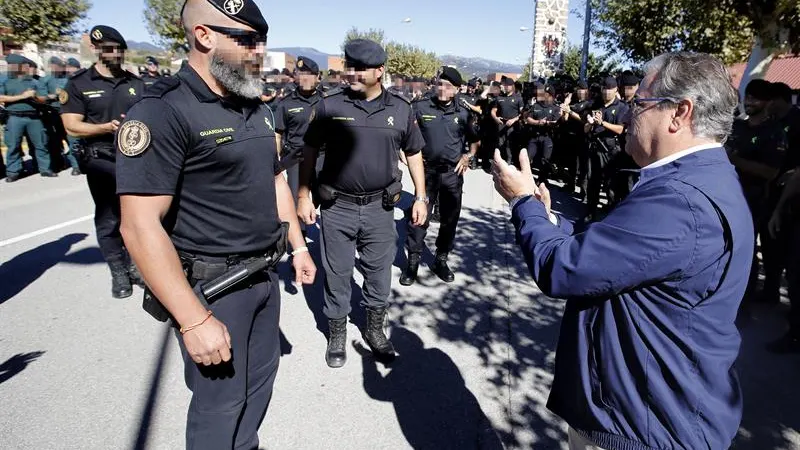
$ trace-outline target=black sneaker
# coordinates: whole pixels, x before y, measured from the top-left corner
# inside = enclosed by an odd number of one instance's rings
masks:
[[[21,174],[8,174],[6,177],[5,181],[8,183],[12,183],[17,181],[21,178]]]
[[[40,172],[41,177],[50,178],[58,177],[58,174],[54,172],[50,171]]]
[[[78,176],[82,175],[82,173],[79,168],[73,168],[71,172],[71,175],[74,176]]]

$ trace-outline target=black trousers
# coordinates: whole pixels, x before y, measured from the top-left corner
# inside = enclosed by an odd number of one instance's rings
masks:
[[[440,227],[436,242],[436,254],[444,254],[449,253],[453,250],[457,227],[461,212],[464,178],[453,171],[455,166],[446,170],[435,170],[426,168],[425,178],[426,182],[426,191],[431,199],[438,197],[439,201]],[[433,207],[433,200],[428,205],[428,219],[424,225],[420,227],[413,225],[410,215],[410,210],[408,215],[406,247],[409,254],[419,254],[423,252],[425,239],[430,222],[430,217]]]
[[[324,271],[325,304],[322,311],[329,319],[340,319],[346,317],[351,311],[350,303],[352,290],[351,284],[355,262],[355,252],[358,251],[361,267],[364,273],[363,296],[362,306],[375,309],[388,307],[388,299],[391,292],[391,269],[397,249],[397,232],[394,220],[394,211],[384,209],[380,200],[362,206],[342,200],[338,200],[329,204],[322,204],[320,218],[322,260]]]
[[[553,163],[552,159],[554,147],[552,137],[548,135],[538,135],[530,139],[527,146],[527,152],[532,168],[538,165],[540,170],[538,182],[543,182],[547,183],[553,172]],[[540,161],[536,160],[536,156],[540,156]]]
[[[271,272],[254,279],[252,287],[241,288],[225,295],[209,306],[215,317],[226,325],[231,338],[232,356],[231,362],[207,367],[196,364],[187,353],[182,336],[176,332],[184,361],[184,373],[186,385],[193,392],[187,416],[186,449],[191,450],[256,449],[259,444],[257,433],[266,413],[272,394],[280,358],[279,319],[280,315],[280,296],[277,275]]]
[[[564,156],[567,165],[568,179],[567,185],[575,185],[579,186],[585,190],[589,163],[589,158],[588,145],[585,136],[569,133],[564,135],[563,141],[564,145],[562,150],[569,155]]]
[[[587,204],[589,214],[595,214],[600,198],[600,193],[603,186],[607,180],[607,168],[612,155],[605,152],[592,149],[589,156],[589,164],[587,178]],[[609,192],[609,202],[612,202],[612,194]]]
[[[86,177],[90,192],[95,204],[95,213],[94,220],[99,247],[106,261],[110,264],[125,262],[127,258],[120,232],[120,207],[119,198],[116,193],[116,184],[115,177],[104,171],[91,170],[86,172]]]
[[[518,159],[518,146],[519,134],[515,128],[515,127],[508,128],[503,125],[501,126],[498,125],[497,140],[497,147],[500,151],[500,153],[506,162],[512,163],[512,162],[516,163]]]
[[[629,194],[638,180],[639,175],[638,171],[638,167],[631,156],[624,151],[619,151],[610,159],[608,168],[609,178],[609,190],[613,193],[614,203],[619,203]]]

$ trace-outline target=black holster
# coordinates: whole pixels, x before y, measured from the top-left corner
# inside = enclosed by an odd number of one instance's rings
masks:
[[[225,293],[249,278],[260,273],[264,273],[274,269],[288,248],[288,237],[289,223],[281,223],[279,238],[275,245],[263,255],[249,256],[232,255],[227,257],[218,257],[210,261],[198,256],[183,252],[178,252],[185,276],[200,302],[207,308]],[[175,322],[172,316],[147,286],[144,291],[143,302],[143,309],[155,319],[163,323],[169,320]],[[206,295],[207,292],[213,292],[213,295]]]
[[[382,205],[385,210],[390,211],[394,209],[396,205],[400,200],[402,196],[402,181],[395,180],[389,186],[385,188],[383,192]]]

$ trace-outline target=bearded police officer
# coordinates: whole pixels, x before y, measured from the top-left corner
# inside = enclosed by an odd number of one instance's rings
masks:
[[[180,331],[176,333],[185,363],[185,382],[193,392],[188,414],[186,436],[188,449],[257,449],[258,431],[270,401],[280,355],[279,324],[280,292],[274,267],[286,250],[287,222],[297,283],[312,284],[316,271],[299,229],[293,200],[279,163],[271,114],[259,99],[261,92],[260,69],[269,27],[253,0],[187,0],[181,13],[190,48],[188,65],[174,77],[157,82],[130,112],[118,132],[118,192],[121,197],[124,238],[153,293],[169,314],[157,308],[147,310],[162,318],[167,314]],[[215,283],[216,278],[235,279],[238,283]]]
[[[16,182],[22,175],[23,167],[22,144],[22,137],[27,136],[29,144],[29,153],[34,154],[42,177],[54,177],[58,176],[50,168],[50,158],[47,148],[47,138],[43,124],[40,106],[46,99],[47,94],[46,86],[33,78],[30,74],[33,62],[23,56],[15,54],[9,54],[6,58],[9,78],[0,83],[0,103],[4,103],[9,114],[8,121],[5,126],[5,135],[4,139],[8,149],[6,172],[6,182]]]
[[[92,67],[76,72],[68,81],[63,91],[59,94],[62,121],[68,134],[80,140],[77,146],[80,150],[79,162],[84,173],[95,205],[94,221],[99,245],[112,274],[112,297],[125,298],[132,295],[132,283],[141,284],[140,276],[130,262],[119,231],[119,200],[116,194],[114,136],[124,115],[132,104],[139,100],[144,90],[144,85],[138,77],[122,68],[127,47],[125,40],[118,31],[110,27],[99,25],[90,30],[91,42],[98,59]]]
[[[439,78],[436,97],[415,102],[413,106],[416,120],[426,143],[422,153],[425,164],[425,175],[426,193],[430,196],[439,198],[440,206],[440,230],[437,238],[435,264],[430,268],[439,278],[448,283],[454,281],[454,275],[447,263],[449,253],[453,250],[457,224],[460,216],[462,200],[463,174],[468,170],[470,162],[477,152],[479,138],[469,110],[457,103],[456,96],[457,89],[463,84],[462,77],[456,69],[444,67]],[[412,285],[416,280],[428,224],[419,227],[409,220],[406,246],[408,253],[408,264],[400,279],[400,283],[405,286]],[[469,153],[464,153],[465,142],[469,142],[470,148]]]
[[[296,198],[299,185],[298,171],[299,167],[298,163],[301,156],[304,145],[303,139],[311,119],[314,115],[317,103],[323,98],[318,88],[319,82],[319,69],[317,64],[309,58],[301,56],[297,60],[295,74],[297,82],[297,89],[286,96],[278,103],[275,113],[275,128],[278,138],[278,147],[283,167],[287,169],[287,178],[294,198]]]
[[[399,153],[405,152],[416,192],[412,213],[413,225],[420,226],[426,223],[428,203],[421,152],[424,142],[408,100],[383,90],[381,83],[387,56],[382,47],[373,41],[358,39],[349,42],[345,48],[345,60],[350,86],[324,98],[318,105],[315,118],[305,136],[306,149],[300,172],[300,190],[298,198],[298,216],[310,226],[316,219],[315,207],[311,198],[311,181],[319,148],[326,146],[326,155],[314,199],[321,204],[321,236],[325,282],[325,314],[329,319],[330,336],[326,356],[329,367],[342,367],[346,360],[346,323],[350,309],[351,287],[355,251],[358,250],[364,275],[364,305],[367,309],[367,328],[364,334],[365,340],[377,357],[392,357],[395,350],[382,329],[391,288],[391,266],[396,253],[397,238],[393,210],[402,193]]]

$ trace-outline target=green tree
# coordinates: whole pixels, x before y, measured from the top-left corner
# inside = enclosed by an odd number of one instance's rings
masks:
[[[600,55],[590,52],[587,64],[587,76],[590,78],[605,73],[614,73],[620,71],[620,62],[616,59],[607,55]],[[573,45],[568,45],[564,51],[564,64],[563,73],[578,80],[580,71],[582,51],[580,47]],[[524,68],[520,79],[526,81],[528,80],[530,64],[530,58]]]
[[[0,0],[0,26],[8,29],[0,36],[0,40],[21,43],[33,43],[39,46],[63,41],[66,37],[77,34],[80,30],[78,26],[79,22],[84,19],[91,5],[88,0],[38,0],[34,2],[29,2],[17,0]]]
[[[391,42],[386,45],[387,59],[386,69],[391,74],[401,74],[418,76],[422,76],[428,78],[433,77],[441,66],[441,62],[435,54],[414,46]]]
[[[177,51],[185,45],[186,41],[185,33],[181,23],[180,11],[185,0],[145,0],[144,18],[148,32],[157,40],[159,45],[172,51]]]
[[[381,29],[375,29],[371,28],[366,31],[361,31],[357,27],[353,27],[347,31],[343,42],[341,45],[342,53],[346,44],[351,41],[357,39],[368,39],[376,42],[383,46],[385,43],[385,32]]]

